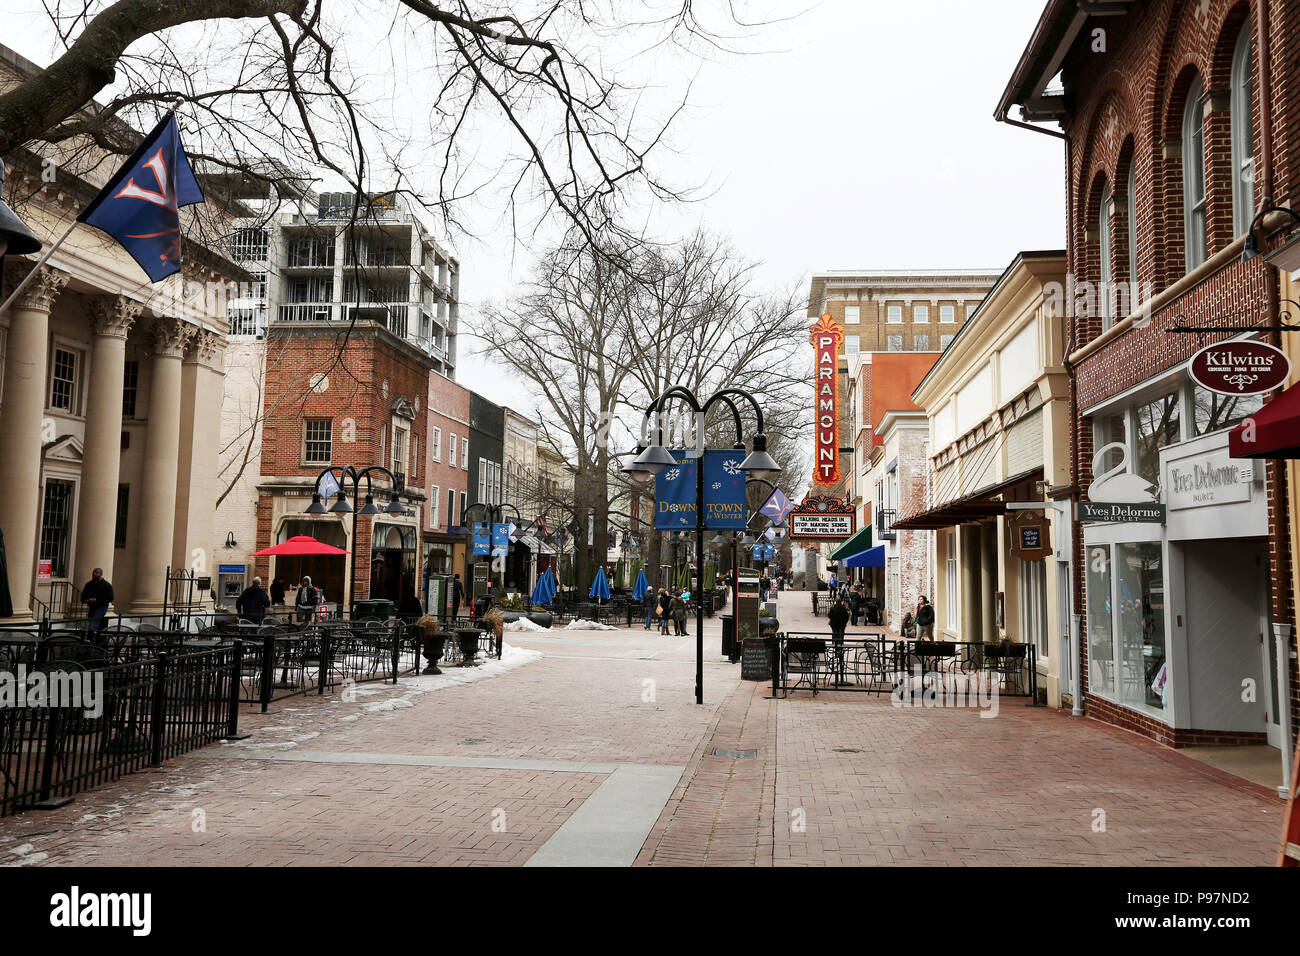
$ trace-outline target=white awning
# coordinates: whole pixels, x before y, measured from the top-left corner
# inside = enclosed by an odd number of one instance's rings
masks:
[[[554,555],[556,552],[554,548],[544,543],[534,536],[529,534],[522,534],[517,536],[518,543],[523,544],[531,550],[540,554],[547,555]]]

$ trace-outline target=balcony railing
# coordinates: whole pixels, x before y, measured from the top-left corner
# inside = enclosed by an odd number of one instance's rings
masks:
[[[291,304],[279,306],[278,320],[286,322],[329,321],[334,317],[330,303],[304,303],[302,304]]]
[[[896,532],[892,526],[897,518],[897,510],[878,508],[876,514],[876,537],[883,541],[892,541],[896,539]]]

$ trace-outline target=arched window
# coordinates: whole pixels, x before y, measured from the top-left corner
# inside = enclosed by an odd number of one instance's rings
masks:
[[[1100,261],[1098,299],[1103,331],[1109,329],[1114,322],[1112,296],[1111,292],[1113,276],[1111,257],[1112,244],[1110,234],[1112,216],[1110,211],[1112,199],[1110,185],[1107,183],[1102,190],[1098,220],[1099,238],[1099,255]]]
[[[1207,259],[1207,236],[1204,146],[1204,126],[1202,98],[1203,90],[1202,82],[1198,75],[1193,81],[1187,93],[1183,117],[1182,158],[1183,168],[1186,270],[1190,272]]]
[[[1254,186],[1252,68],[1252,54],[1249,19],[1243,26],[1234,51],[1231,70],[1231,99],[1230,106],[1234,235],[1243,235],[1249,229],[1254,213]]]
[[[1128,261],[1130,292],[1130,311],[1135,310],[1141,302],[1137,290],[1137,230],[1136,179],[1135,175],[1136,159],[1130,159],[1126,190],[1126,209],[1128,244]]]

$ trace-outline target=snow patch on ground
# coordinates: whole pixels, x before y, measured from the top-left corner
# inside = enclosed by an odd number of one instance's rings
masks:
[[[32,843],[25,843],[9,851],[12,855],[16,856],[17,860],[8,860],[0,865],[12,867],[17,867],[41,863],[49,856],[43,852],[32,852],[36,849]]]
[[[608,631],[621,630],[618,627],[584,619],[579,618],[572,621],[563,628],[565,630],[587,630]]]
[[[551,628],[539,624],[525,617],[522,617],[517,620],[505,623],[502,628],[506,631],[519,632],[530,632],[549,631]]]

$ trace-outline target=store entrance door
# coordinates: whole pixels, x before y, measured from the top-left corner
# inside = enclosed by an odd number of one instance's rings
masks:
[[[1270,647],[1268,619],[1269,571],[1266,540],[1254,538],[1191,541],[1184,543],[1186,575],[1186,617],[1188,641],[1190,728],[1259,733],[1263,728],[1274,745],[1280,745],[1280,730],[1277,725],[1275,681],[1270,680]]]

